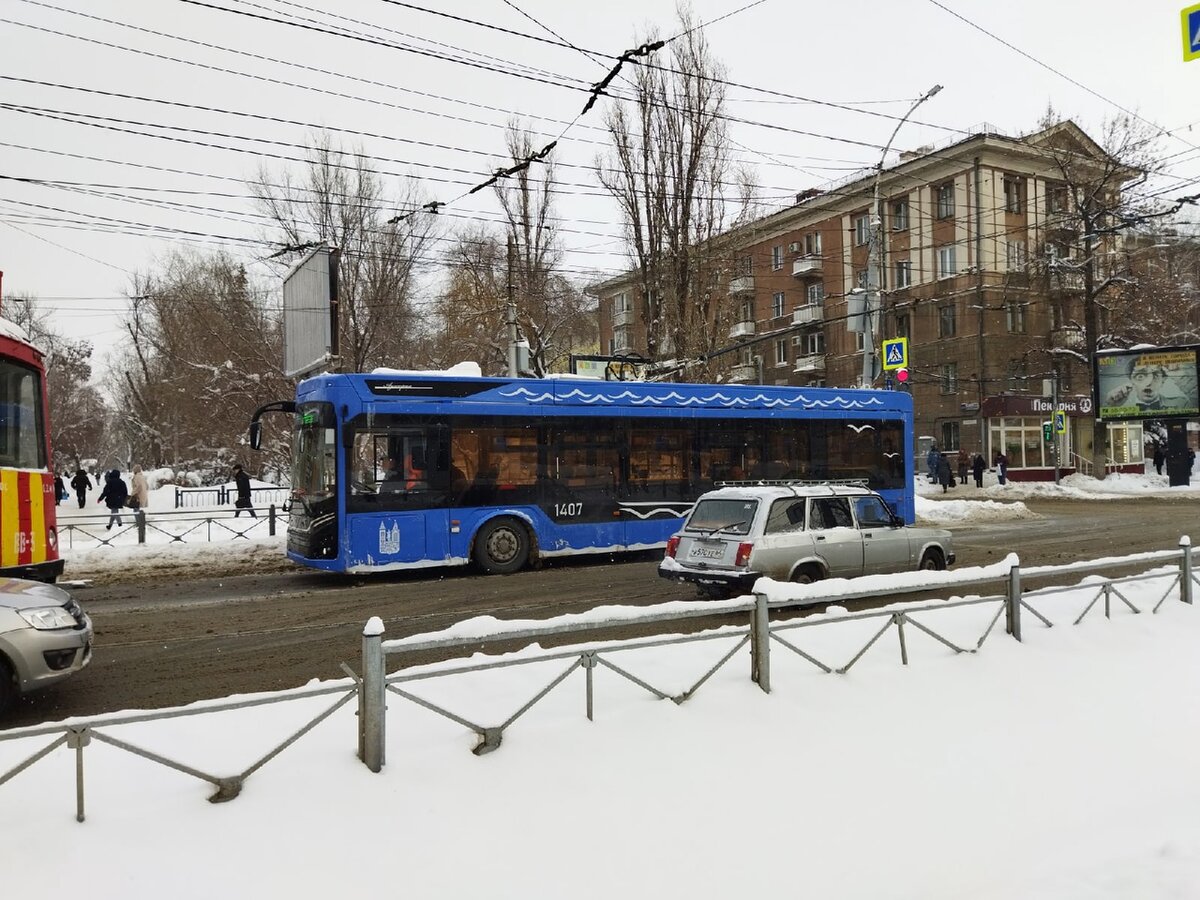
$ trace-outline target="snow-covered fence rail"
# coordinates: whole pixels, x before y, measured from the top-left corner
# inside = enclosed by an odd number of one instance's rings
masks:
[[[206,511],[176,510],[168,511],[122,510],[120,523],[109,527],[110,515],[79,516],[60,520],[58,526],[60,544],[69,550],[76,549],[76,544],[87,548],[112,547],[119,544],[178,543],[271,536],[276,534],[282,520],[285,529],[288,510],[272,504],[266,507]]]
[[[212,784],[217,791],[208,798],[210,802],[223,802],[236,798],[248,778],[351,700],[358,696],[357,684],[301,688],[269,695],[230,701],[206,702],[187,707],[137,714],[121,714],[74,721],[67,724],[28,727],[0,733],[0,742],[48,737],[52,740],[7,771],[0,774],[0,787],[63,745],[75,753],[76,821],[85,821],[84,767],[85,750],[94,740]],[[152,721],[210,714],[306,699],[337,694],[335,701],[242,770],[228,775],[215,775],[178,760],[132,743],[119,736],[121,727]]]
[[[383,622],[373,617],[364,628],[359,729],[359,758],[376,773],[385,762],[387,692],[391,693],[472,730],[478,738],[476,755],[499,748],[504,731],[578,669],[584,672],[586,717],[593,720],[595,670],[602,667],[660,698],[683,704],[748,644],[751,680],[767,693],[771,690],[771,650],[774,642],[826,673],[846,674],[886,633],[895,630],[902,665],[909,665],[909,632],[916,630],[957,654],[979,652],[1003,615],[1005,632],[1020,642],[1026,612],[1047,628],[1055,623],[1032,603],[1053,598],[1057,612],[1065,598],[1083,593],[1085,604],[1072,624],[1079,624],[1102,598],[1105,618],[1112,618],[1114,596],[1134,615],[1146,610],[1128,598],[1125,585],[1151,583],[1153,592],[1163,591],[1149,608],[1155,614],[1172,595],[1190,606],[1198,583],[1190,540],[1184,536],[1177,550],[1021,570],[1015,555],[999,565],[973,571],[905,574],[884,577],[884,586],[856,589],[854,580],[799,586],[769,585],[749,597],[707,604],[667,604],[672,609],[599,616],[588,614],[564,616],[551,623],[490,621],[488,629],[452,626],[443,637],[421,635],[385,642]],[[567,664],[544,688],[497,725],[480,724],[415,694],[407,686],[416,682],[462,674],[557,661]],[[574,639],[583,643],[599,631],[694,622],[716,614],[746,615],[749,623],[665,638],[615,642],[573,650],[538,652],[528,656],[386,675],[387,658],[480,649],[488,644]],[[609,659],[615,654],[643,648],[731,638],[737,643],[682,691],[673,692],[650,684]],[[822,660],[783,635],[835,624],[875,621],[880,626],[840,665]],[[993,593],[933,602],[900,603],[859,612],[785,619],[778,614],[816,603],[890,599],[913,594],[995,588]],[[1177,569],[1116,578],[1100,578],[1069,586],[1025,591],[1022,580],[1056,578],[1155,563],[1174,563]],[[984,609],[983,628],[972,641],[949,637],[929,624],[931,616],[972,607]],[[768,592],[783,594],[774,600]]]

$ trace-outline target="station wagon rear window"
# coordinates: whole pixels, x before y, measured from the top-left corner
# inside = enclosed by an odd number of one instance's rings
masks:
[[[725,534],[744,535],[748,533],[758,506],[758,500],[722,499],[700,500],[696,506],[687,524],[687,529]]]

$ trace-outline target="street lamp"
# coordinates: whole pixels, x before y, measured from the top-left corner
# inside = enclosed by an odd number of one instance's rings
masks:
[[[942,85],[936,84],[914,102],[897,124],[883,149],[875,174],[873,189],[872,218],[870,223],[868,267],[863,328],[864,347],[862,379],[863,387],[869,386],[874,380],[875,341],[874,336],[874,317],[879,307],[879,293],[881,281],[883,212],[880,193],[881,177],[887,155],[899,130],[920,105],[942,91]]]

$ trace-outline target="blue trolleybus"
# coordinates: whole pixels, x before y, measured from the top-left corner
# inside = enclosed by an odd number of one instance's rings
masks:
[[[913,521],[912,399],[904,392],[817,388],[614,382],[573,378],[524,379],[378,373],[323,375],[301,381],[295,401],[271,403],[255,412],[250,443],[259,446],[262,414],[283,411],[294,415],[288,556],[298,563],[338,572],[363,572],[475,563],[488,573],[510,573],[540,558],[663,547],[699,495],[720,482],[756,480],[821,481],[855,479],[877,490],[906,522]]]

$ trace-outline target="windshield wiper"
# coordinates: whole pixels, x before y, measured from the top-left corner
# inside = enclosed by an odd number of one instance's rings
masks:
[[[711,529],[707,529],[707,534],[711,537],[712,536],[731,528],[742,526],[746,524],[745,520],[741,520]],[[704,532],[706,529],[701,528],[697,530]]]

